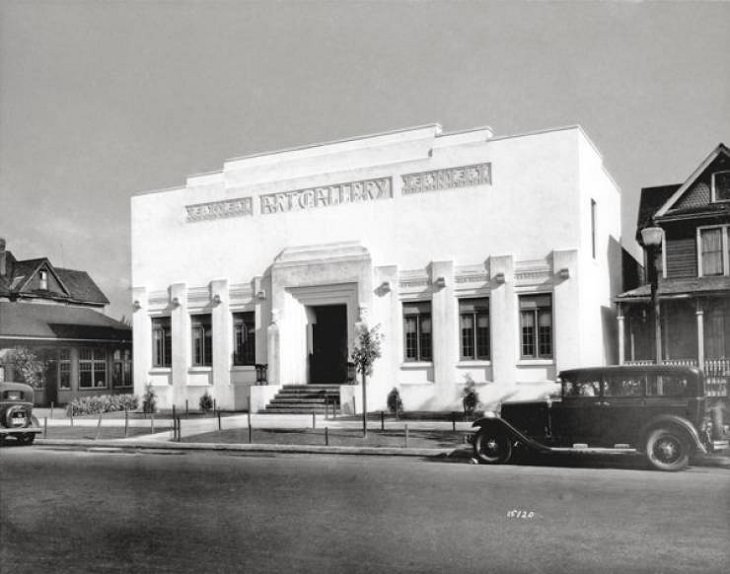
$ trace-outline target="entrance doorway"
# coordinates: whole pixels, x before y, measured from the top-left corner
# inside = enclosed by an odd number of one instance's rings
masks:
[[[348,352],[347,341],[347,305],[342,304],[310,307],[314,319],[311,325],[311,339],[309,359],[309,383],[320,384],[341,384],[346,381]]]

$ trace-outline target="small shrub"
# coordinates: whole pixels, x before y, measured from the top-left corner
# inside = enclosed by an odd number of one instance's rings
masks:
[[[398,415],[403,412],[403,403],[400,396],[398,389],[394,387],[389,393],[387,397],[387,404],[389,411],[393,414]]]
[[[208,412],[213,409],[213,399],[207,390],[200,398],[199,403],[201,411]]]
[[[466,383],[462,392],[462,403],[465,415],[469,417],[473,415],[479,403],[479,397],[477,392],[475,383],[468,374],[466,377]]]
[[[16,380],[30,385],[35,389],[43,389],[45,385],[45,377],[46,363],[27,347],[19,347],[12,349],[3,349],[0,353],[0,365],[12,366],[14,371],[14,376]]]
[[[67,405],[66,411],[68,416],[77,416],[127,410],[137,410],[139,402],[137,396],[130,394],[122,395],[105,395],[77,398]]]
[[[152,413],[156,412],[157,404],[157,396],[152,386],[149,382],[145,388],[145,392],[143,398],[143,413]]]

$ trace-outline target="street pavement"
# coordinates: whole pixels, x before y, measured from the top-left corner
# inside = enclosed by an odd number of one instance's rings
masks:
[[[46,446],[0,448],[0,564],[3,572],[22,573],[130,572],[365,573],[376,572],[435,573],[571,573],[599,572],[724,573],[730,571],[730,475],[725,469],[693,468],[679,474],[631,469],[546,467],[527,465],[483,466],[448,463],[447,459],[179,451],[160,446],[154,450],[56,449]]]

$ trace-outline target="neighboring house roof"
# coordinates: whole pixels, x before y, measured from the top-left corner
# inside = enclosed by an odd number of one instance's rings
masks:
[[[61,339],[70,340],[131,342],[132,334],[131,328],[126,325],[90,308],[61,305],[47,305],[18,302],[0,302],[0,339]]]
[[[83,271],[54,267],[47,258],[30,259],[18,261],[7,251],[7,272],[5,276],[0,276],[0,296],[11,298],[35,298],[55,300],[99,306],[106,306],[110,302],[87,273]],[[31,288],[31,282],[42,269],[47,270],[58,286],[58,290]]]
[[[641,229],[650,224],[655,214],[660,207],[666,203],[666,202],[681,185],[679,184],[642,188],[640,197],[638,215],[636,237],[638,241]]]
[[[72,298],[83,301],[108,305],[109,301],[87,272],[83,271],[61,268],[54,268],[60,279],[72,294]]]
[[[711,277],[701,277],[674,279],[660,279],[657,290],[657,296],[662,299],[680,298],[701,295],[721,294],[726,295],[730,292],[730,276],[713,276]],[[651,286],[646,284],[618,295],[615,300],[619,302],[644,301],[649,301],[651,296]]]
[[[726,161],[730,158],[730,150],[724,144],[720,143],[705,159],[682,185],[677,188],[674,192],[655,213],[653,217],[660,218],[668,214],[668,212],[680,206],[678,205],[681,199],[690,188],[704,173],[714,162],[719,161],[721,162]],[[721,205],[717,205],[716,208],[721,209]]]

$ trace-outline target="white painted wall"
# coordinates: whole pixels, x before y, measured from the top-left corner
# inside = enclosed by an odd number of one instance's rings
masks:
[[[228,161],[221,172],[192,177],[180,188],[137,195],[132,200],[133,297],[142,303],[134,318],[136,385],[154,382],[171,402],[195,398],[208,383],[223,400],[244,409],[255,374],[229,368],[228,359],[218,357],[208,377],[189,370],[189,325],[184,317],[194,311],[184,305],[168,312],[173,316],[174,357],[171,372],[153,372],[150,351],[149,314],[166,310],[147,301],[179,284],[220,291],[224,303],[214,309],[214,332],[223,354],[230,354],[229,319],[236,299],[257,313],[257,363],[271,359],[267,333],[273,307],[284,313],[279,326],[282,346],[298,335],[286,329],[301,305],[284,305],[286,281],[302,286],[360,279],[357,304],[368,305],[370,324],[380,323],[387,342],[368,389],[372,408],[384,408],[386,394],[394,385],[400,389],[407,408],[458,408],[466,374],[479,383],[485,396],[499,396],[519,383],[535,383],[554,377],[558,369],[579,365],[600,364],[612,359],[612,296],[618,292],[621,267],[620,252],[609,251],[609,245],[620,245],[620,196],[593,146],[578,127],[494,139],[488,128],[443,136],[435,125],[428,127]],[[392,177],[392,198],[271,214],[260,213],[258,196],[383,177]],[[552,293],[553,297],[555,356],[552,361],[519,361],[519,293]],[[479,363],[459,361],[458,297],[490,296],[493,360]],[[367,276],[324,261],[272,282],[272,266],[285,249],[306,261],[306,245],[360,245],[368,255],[371,272]],[[403,364],[402,299],[432,299],[434,362],[426,365]],[[493,184],[403,195],[401,175],[490,162]],[[188,222],[186,206],[251,196],[253,215]],[[590,197],[598,203],[599,253],[595,260],[590,253]],[[404,279],[421,276],[431,282],[445,277],[445,288],[403,288]],[[282,351],[281,374],[289,378],[302,369]],[[458,281],[467,266],[485,275],[481,284]],[[392,286],[388,293],[376,292],[385,280]],[[278,382],[277,368],[270,364],[269,377]],[[562,268],[569,269],[569,279],[559,277]],[[249,289],[244,297],[230,291]],[[498,274],[505,275],[505,283],[495,281]]]

